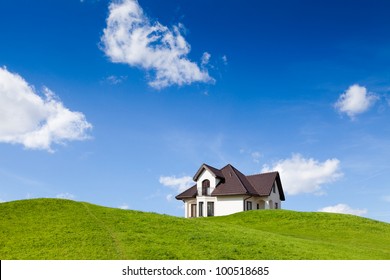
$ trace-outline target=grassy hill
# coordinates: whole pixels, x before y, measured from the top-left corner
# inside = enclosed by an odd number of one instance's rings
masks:
[[[110,208],[75,201],[55,199],[35,199],[0,203],[0,259],[219,259],[390,259],[390,224],[348,215],[321,213],[312,213],[277,210],[250,211],[222,217],[187,219],[152,213]]]

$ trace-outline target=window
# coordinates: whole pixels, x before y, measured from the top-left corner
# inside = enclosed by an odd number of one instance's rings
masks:
[[[257,209],[260,209],[260,206],[257,202]]]
[[[275,203],[275,209],[278,209],[279,207],[278,203]]]
[[[203,205],[204,203],[203,202],[199,202],[199,217],[202,217],[203,215]]]
[[[214,202],[207,202],[207,216],[214,216]]]
[[[275,181],[272,187],[272,190],[274,194],[276,192],[276,190]]]
[[[252,210],[252,202],[251,201],[247,201],[246,204],[246,210]]]
[[[198,205],[194,204],[191,204],[191,216],[189,217],[196,217],[196,206]]]
[[[206,181],[205,179],[202,183],[202,195],[207,196],[205,195],[209,195],[208,192],[208,191],[210,187],[210,181],[206,179]]]

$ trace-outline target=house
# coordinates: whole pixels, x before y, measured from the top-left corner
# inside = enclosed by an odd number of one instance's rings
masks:
[[[176,199],[184,201],[185,217],[220,216],[253,209],[276,209],[281,208],[281,203],[285,198],[279,173],[277,172],[271,172],[247,176],[243,174],[233,166],[229,164],[221,169],[217,169],[204,163],[196,173],[193,178],[196,184],[183,192],[176,196]]]

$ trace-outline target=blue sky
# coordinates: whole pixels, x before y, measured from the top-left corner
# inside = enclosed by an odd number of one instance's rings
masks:
[[[386,1],[298,1],[194,1],[173,0],[159,1],[146,0],[100,1],[96,0],[30,1],[0,1],[0,202],[39,197],[61,197],[113,207],[150,211],[180,216],[184,214],[181,202],[173,199],[178,192],[191,185],[191,178],[203,162],[220,169],[229,163],[247,175],[275,169],[279,171],[286,194],[283,208],[301,211],[328,211],[348,213],[390,222],[390,65],[390,3]]]

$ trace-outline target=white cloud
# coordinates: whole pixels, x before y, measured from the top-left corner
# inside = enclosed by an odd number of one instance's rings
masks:
[[[109,76],[104,80],[109,83],[109,84],[116,85],[121,83],[127,79],[127,76],[119,76],[111,75]]]
[[[29,193],[27,193],[25,197],[26,199],[30,199],[37,198],[37,196],[33,194]]]
[[[170,188],[175,190],[178,193],[182,192],[187,189],[193,185],[194,185],[194,182],[191,176],[185,176],[176,178],[176,176],[161,176],[159,180],[159,182],[165,186],[170,187]]]
[[[258,151],[244,150],[246,149],[242,148],[240,150],[239,148],[239,153],[243,155],[248,156],[248,154],[251,158],[253,162],[258,163],[260,162],[260,159],[263,155]]]
[[[61,193],[57,195],[56,194],[56,198],[65,199],[74,200],[75,196],[73,194],[67,193]]]
[[[146,70],[155,72],[155,76],[153,80],[149,82],[150,86],[159,89],[176,84],[180,86],[197,82],[213,82],[206,69],[200,69],[196,63],[190,61],[187,56],[190,51],[190,46],[181,34],[183,27],[180,23],[170,29],[158,22],[152,22],[144,13],[142,9],[136,0],[123,0],[112,2],[109,6],[109,15],[106,21],[108,26],[103,30],[103,35],[101,39],[102,49],[112,62],[117,63],[125,63],[131,66],[139,67]],[[208,53],[204,53],[202,61],[206,58]]]
[[[119,208],[124,210],[128,210],[129,208],[128,204],[125,203],[121,205],[117,208]]]
[[[338,100],[334,105],[337,110],[342,113],[345,113],[352,119],[357,115],[362,113],[366,111],[378,100],[377,96],[371,93],[367,92],[366,88],[356,84],[349,87],[345,93],[341,94]]]
[[[360,216],[364,215],[367,213],[367,209],[354,209],[349,206],[345,204],[337,204],[337,205],[325,207],[318,210],[320,212],[338,213],[345,214],[350,214]]]
[[[252,159],[255,163],[259,163],[260,162],[259,160],[261,157],[262,156],[260,152],[254,151],[256,152],[252,152],[251,155]]]
[[[323,194],[322,185],[332,182],[340,178],[343,174],[339,171],[340,165],[340,161],[337,159],[328,159],[324,162],[320,162],[312,158],[304,158],[299,154],[293,154],[291,158],[280,160],[271,166],[265,165],[263,167],[262,172],[279,171],[284,189],[285,192],[290,195],[294,195],[302,193],[308,193]]]
[[[201,59],[201,63],[202,67],[204,67],[208,64],[211,57],[211,56],[208,52],[204,52]]]
[[[382,199],[387,202],[390,202],[390,195],[386,196],[383,196]]]
[[[226,65],[228,64],[228,60],[226,55],[223,55],[222,58],[221,58],[225,66]]]
[[[192,177],[188,176],[179,177],[173,176],[160,176],[159,181],[161,184],[174,190],[176,194],[180,193],[184,191],[193,185],[194,185],[194,181],[193,181]],[[173,200],[174,196],[173,194],[168,194],[167,196],[166,194],[166,199],[169,203]]]
[[[9,72],[5,67],[0,69],[0,142],[15,144],[21,144],[30,149],[38,149],[52,151],[51,147],[52,143],[61,144],[67,141],[88,139],[86,130],[91,129],[92,125],[86,121],[85,116],[79,112],[73,112],[66,108],[53,92],[46,88],[43,89],[44,97],[37,94],[34,88],[27,83],[20,75]]]

